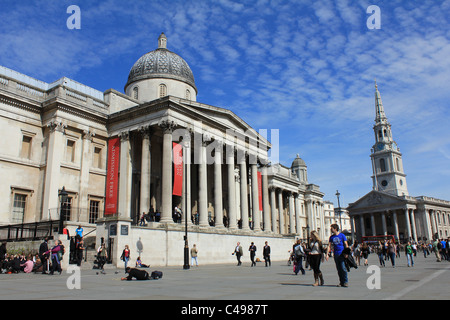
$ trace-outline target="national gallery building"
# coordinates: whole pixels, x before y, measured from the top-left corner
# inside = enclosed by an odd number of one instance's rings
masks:
[[[138,254],[153,264],[169,265],[179,263],[180,256],[178,248],[183,241],[185,221],[188,226],[190,245],[194,243],[205,253],[203,263],[229,261],[229,255],[223,257],[217,248],[231,250],[239,240],[245,246],[253,240],[262,249],[265,240],[280,248],[279,259],[286,259],[295,237],[306,238],[308,230],[318,230],[324,237],[324,195],[317,185],[309,183],[306,163],[298,155],[289,167],[271,161],[269,155],[272,145],[266,138],[229,110],[197,102],[197,89],[190,66],[178,55],[167,49],[167,37],[162,33],[158,40],[158,48],[145,54],[132,66],[123,93],[111,89],[101,92],[64,77],[52,83],[46,83],[0,66],[0,124],[3,134],[0,151],[1,193],[0,226],[63,219],[65,226],[72,232],[79,224],[97,237],[97,243],[111,239],[115,255],[119,255],[125,244],[129,245],[135,258]],[[62,205],[60,197],[62,191],[67,193]],[[149,243],[159,243],[156,249]]]

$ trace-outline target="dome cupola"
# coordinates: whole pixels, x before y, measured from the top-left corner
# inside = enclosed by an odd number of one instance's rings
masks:
[[[158,48],[147,53],[138,59],[129,72],[128,80],[125,86],[125,93],[134,98],[141,101],[149,101],[157,99],[167,95],[171,95],[190,100],[196,100],[197,88],[196,88],[193,74],[188,64],[183,58],[167,49],[167,37],[162,33],[158,39]]]

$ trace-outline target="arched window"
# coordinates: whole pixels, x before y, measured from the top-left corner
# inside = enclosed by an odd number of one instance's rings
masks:
[[[386,170],[386,166],[385,161],[384,159],[380,159],[380,168],[381,172],[385,172]]]
[[[189,90],[190,89],[186,89],[186,92],[185,97],[187,100],[191,100],[191,94]]]
[[[396,163],[397,171],[401,171],[400,167],[400,163],[398,158],[396,158]]]
[[[165,84],[160,84],[159,87],[159,96],[160,98],[163,97],[167,96],[167,88]]]
[[[138,92],[139,90],[137,86],[133,88],[133,98],[137,100],[138,100],[139,96],[139,92]]]

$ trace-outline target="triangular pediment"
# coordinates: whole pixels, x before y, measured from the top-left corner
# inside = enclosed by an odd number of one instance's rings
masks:
[[[270,147],[270,143],[246,122],[229,109],[223,108],[186,100],[182,99],[178,99],[177,104],[191,111],[196,113],[199,119],[208,119],[208,121],[214,122],[221,126],[224,130],[229,129],[257,137],[266,144]]]
[[[366,208],[381,207],[388,207],[405,203],[405,199],[397,196],[378,191],[373,190],[368,193],[353,203],[349,204],[348,209],[349,211],[353,211]]]

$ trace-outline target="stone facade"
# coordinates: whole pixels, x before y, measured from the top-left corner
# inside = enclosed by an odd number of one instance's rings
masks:
[[[67,207],[64,218],[73,231],[75,225],[98,226],[97,234],[98,242],[115,238],[108,233],[110,225],[122,220],[129,228],[128,240],[135,242],[140,238],[151,242],[155,235],[173,231],[173,240],[181,237],[180,228],[186,220],[190,232],[206,234],[200,246],[204,247],[221,236],[233,236],[227,246],[239,235],[247,237],[271,237],[289,249],[295,237],[307,238],[306,229],[319,230],[324,237],[323,194],[318,186],[308,182],[306,164],[297,156],[290,169],[280,164],[271,164],[268,154],[272,144],[231,111],[205,104],[196,101],[197,89],[189,67],[178,55],[156,68],[149,56],[132,68],[124,94],[112,89],[101,92],[67,78],[48,84],[0,66],[0,122],[5,138],[0,141],[0,168],[3,180],[0,185],[3,205],[0,212],[0,225],[59,219],[61,210],[58,195],[63,187],[68,193]],[[113,218],[104,216],[108,140],[120,137],[118,209]],[[183,192],[181,196],[172,196],[173,178],[172,142],[182,145],[184,159]],[[157,222],[152,221],[143,228],[136,227],[142,214],[152,211],[161,214]],[[173,214],[175,206],[182,211],[181,221],[174,221]],[[160,37],[158,50],[166,52],[167,41]],[[113,247],[117,255],[123,240],[117,238]],[[163,92],[160,84],[166,84]],[[162,263],[169,261],[158,259]]]

